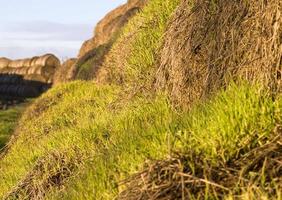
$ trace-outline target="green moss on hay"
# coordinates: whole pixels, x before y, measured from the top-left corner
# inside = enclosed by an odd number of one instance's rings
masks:
[[[127,86],[146,85],[152,85],[153,77],[156,67],[157,57],[159,48],[163,40],[163,35],[166,29],[169,20],[173,12],[179,3],[179,0],[151,0],[144,8],[142,12],[138,13],[125,27],[119,38],[113,46],[106,61],[105,67],[108,68],[108,79],[112,82],[119,84],[126,84]]]

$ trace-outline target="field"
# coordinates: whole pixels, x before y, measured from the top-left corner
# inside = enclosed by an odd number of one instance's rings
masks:
[[[15,128],[17,124],[17,122],[24,110],[27,105],[28,104],[22,104],[13,107],[6,110],[0,110],[0,148],[3,148],[6,143],[9,139]]]

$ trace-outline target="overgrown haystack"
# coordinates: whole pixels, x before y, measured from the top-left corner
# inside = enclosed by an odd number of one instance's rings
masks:
[[[231,1],[225,0],[211,1],[197,0],[193,1],[187,0],[183,0],[171,22],[166,34],[163,46],[160,55],[160,67],[156,78],[158,87],[167,89],[175,102],[185,105],[191,105],[191,103],[208,96],[220,88],[226,86],[231,80],[246,79],[252,82],[260,82],[273,92],[281,91],[281,85],[282,51],[282,4],[280,0],[271,0],[267,1],[259,0],[255,0],[245,1],[241,0]]]
[[[115,41],[119,33],[127,22],[145,5],[147,0],[129,0],[127,3],[117,8],[106,15],[97,25],[94,31],[94,35],[91,39],[84,42],[81,48],[79,53],[77,62],[72,66],[70,77],[73,80],[79,79],[86,80],[90,80],[96,77],[96,73],[101,66],[104,61],[105,56],[107,55],[112,45]]]
[[[105,57],[108,53],[111,48],[113,41],[110,41],[109,43],[102,45],[99,46],[89,51],[83,56],[79,59],[78,59],[73,68],[73,75],[74,79],[79,80],[93,80],[97,75],[97,73],[104,61]]]
[[[167,23],[179,3],[179,0],[153,0],[148,2],[148,3],[141,12],[136,15],[126,26],[106,57],[101,69],[98,73],[96,78],[97,82],[104,83],[114,83],[116,84],[137,87],[144,87],[144,85],[149,86],[146,88],[151,88],[157,66],[156,59],[158,54],[158,50],[163,39],[163,35],[167,27]]]
[[[237,197],[234,199],[243,199],[246,192],[250,195],[245,199],[279,199],[279,193],[282,189],[282,179],[281,175],[282,171],[282,129],[280,127],[273,140],[267,144],[254,149],[250,152],[242,155],[229,163],[221,163],[213,164],[205,159],[205,158],[193,153],[189,154],[176,154],[167,160],[157,161],[153,163],[147,163],[143,171],[133,176],[121,183],[126,185],[127,189],[120,194],[118,199],[125,200],[133,200],[137,199],[144,200],[159,200],[204,199],[226,199],[226,197]],[[269,196],[264,196],[266,194]]]
[[[73,66],[77,61],[77,59],[76,58],[73,58],[66,60],[61,66],[57,68],[54,75],[54,79],[53,84],[56,85],[60,83],[64,83],[70,80],[73,76]]]
[[[79,52],[79,58],[83,56],[89,51],[101,45],[108,43],[116,33],[120,31],[121,29],[136,12],[142,8],[145,4],[147,0],[127,0],[129,1],[125,4],[115,9],[106,15],[97,25],[94,31],[94,37],[87,41],[85,41]]]

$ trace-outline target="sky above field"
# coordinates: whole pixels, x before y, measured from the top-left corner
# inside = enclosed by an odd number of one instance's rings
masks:
[[[12,59],[29,57],[46,53],[55,53],[60,59],[64,59],[76,56],[82,43],[93,35],[93,30],[98,21],[111,10],[120,5],[126,2],[126,0],[0,0],[0,57],[7,57]]]

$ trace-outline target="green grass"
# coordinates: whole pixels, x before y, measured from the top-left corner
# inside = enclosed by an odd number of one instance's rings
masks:
[[[79,59],[76,65],[77,65],[77,72],[75,78],[77,80],[92,80],[95,76],[97,69],[102,62],[103,62],[105,54],[108,52],[109,48],[110,45],[111,47],[112,42],[111,40],[108,44],[102,45],[101,45],[85,54],[83,57]]]
[[[0,110],[0,149],[3,148],[6,143],[9,139],[15,128],[17,124],[17,121],[21,115],[25,107],[25,105],[22,105],[11,108],[10,108],[7,110]]]
[[[124,87],[115,85],[96,85],[89,82],[78,81],[58,86],[52,89],[38,99],[34,103],[25,113],[19,123],[20,134],[13,140],[13,144],[6,155],[0,161],[0,198],[9,195],[11,199],[16,198],[23,199],[29,195],[33,195],[36,200],[46,194],[46,199],[114,199],[120,191],[119,182],[130,175],[140,170],[146,160],[165,159],[174,151],[190,154],[190,149],[213,163],[230,161],[240,153],[247,152],[256,147],[265,144],[273,135],[273,131],[277,125],[281,125],[282,119],[282,97],[277,97],[275,101],[262,89],[258,86],[246,84],[236,85],[232,84],[224,91],[220,92],[210,100],[194,106],[190,113],[174,109],[166,95],[161,93],[156,94],[137,91],[135,95],[129,97],[124,95]],[[152,83],[156,68],[158,53],[168,21],[179,1],[171,0],[151,0],[144,10],[131,20],[113,47],[113,65],[109,66],[114,79],[119,80],[121,76],[126,86],[148,86]],[[121,46],[131,33],[135,33],[134,38],[125,44],[130,53],[121,60],[115,59]],[[81,65],[81,76],[85,76],[90,68],[92,60]],[[118,68],[115,64],[122,65],[123,69]],[[57,184],[52,183],[56,180]]]
[[[151,86],[156,68],[159,49],[163,41],[163,37],[170,18],[179,3],[179,0],[150,0],[145,8],[132,19],[125,27],[117,41],[115,43],[110,53],[110,59],[109,59],[106,67],[110,67],[109,71],[112,80],[116,83],[120,83],[120,79],[126,87],[130,86],[143,85]]]
[[[205,155],[215,161],[222,160],[226,162],[240,153],[247,152],[251,149],[259,145],[262,145],[262,141],[266,141],[271,135],[276,126],[282,122],[281,114],[282,98],[278,98],[276,102],[273,102],[272,98],[258,86],[253,86],[251,87],[245,84],[242,86],[236,86],[235,84],[231,84],[226,91],[222,92],[218,95],[209,103],[197,106],[195,109],[188,113],[186,117],[188,119],[184,125],[186,128],[177,133],[183,143],[184,147],[189,150],[193,150],[199,153],[204,152]]]
[[[7,155],[0,161],[2,181],[0,183],[0,196],[5,195],[21,181],[26,180],[33,172],[34,167],[40,160],[48,158],[54,153],[62,154],[76,166],[71,172],[72,176],[66,179],[65,187],[62,191],[54,185],[47,194],[48,199],[112,199],[119,193],[118,182],[139,170],[146,159],[161,159],[167,157],[172,150],[188,152],[191,148],[204,155],[207,159],[217,161],[230,159],[242,149],[247,151],[258,145],[262,145],[271,135],[273,129],[277,124],[281,124],[281,97],[275,102],[256,86],[243,85],[239,87],[233,85],[209,102],[198,106],[190,113],[182,113],[174,110],[165,96],[160,94],[155,97],[144,96],[140,95],[126,101],[121,101],[120,96],[122,92],[117,86],[97,86],[91,83],[81,82],[75,82],[53,89],[36,101],[23,117],[20,123],[22,131]],[[50,171],[59,171],[66,165],[59,160],[48,160],[44,163],[49,166],[40,176],[36,174],[30,188],[41,188],[43,183],[40,177],[51,177]],[[20,194],[25,195],[27,191],[23,188]],[[55,167],[50,169],[50,165]]]

